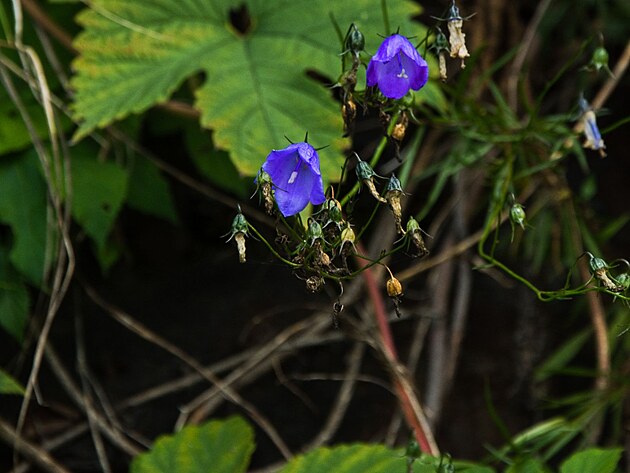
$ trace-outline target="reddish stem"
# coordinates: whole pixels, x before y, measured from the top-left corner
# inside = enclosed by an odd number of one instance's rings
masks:
[[[361,268],[365,268],[362,272],[373,309],[379,332],[381,336],[386,358],[390,363],[392,368],[392,379],[397,397],[407,423],[414,433],[419,446],[422,452],[431,455],[435,455],[439,453],[434,444],[429,438],[415,409],[407,391],[400,378],[401,374],[395,372],[396,367],[400,365],[391,330],[388,321],[387,313],[383,297],[371,268],[366,266],[367,262],[360,258],[355,258]],[[361,253],[365,254],[364,248],[359,242],[358,249]]]

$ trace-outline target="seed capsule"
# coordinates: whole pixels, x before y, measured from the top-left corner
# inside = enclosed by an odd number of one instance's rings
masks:
[[[387,293],[389,297],[398,297],[402,295],[402,285],[399,280],[392,275],[388,280],[386,284]]]

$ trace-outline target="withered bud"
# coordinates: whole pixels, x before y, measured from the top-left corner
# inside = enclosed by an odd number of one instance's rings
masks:
[[[234,237],[235,240],[237,244],[237,249],[239,256],[239,262],[241,263],[245,263],[246,261],[246,251],[245,234],[241,233],[237,233]]]
[[[440,52],[438,55],[439,73],[440,79],[442,82],[446,82],[448,77],[447,78],[447,73],[446,56],[444,52]]]
[[[595,278],[607,289],[612,292],[623,292],[624,288],[623,286],[616,283],[613,279],[609,277],[607,269],[602,268],[595,271],[594,274]]]
[[[394,216],[397,231],[398,235],[406,233],[402,227],[402,220],[401,197],[403,193],[400,181],[393,173],[386,187],[385,197]]]
[[[402,295],[402,285],[399,280],[390,274],[390,279],[387,280],[386,285],[387,293],[389,297],[396,298]]]
[[[344,127],[347,132],[350,126],[353,122],[356,117],[356,111],[357,109],[356,104],[353,99],[349,97],[342,106],[342,115],[344,122]]]
[[[407,223],[406,230],[411,242],[416,249],[417,253],[417,256],[423,257],[429,254],[429,251],[426,246],[422,235],[422,231],[417,221],[412,217],[410,217]]]
[[[462,31],[463,23],[464,19],[460,15],[458,7],[453,3],[449,12],[448,22],[449,40],[451,49],[450,52],[451,57],[461,59],[461,69],[465,68],[465,64],[464,59],[470,56],[465,43],[465,35]]]
[[[269,216],[273,215],[273,210],[274,202],[272,192],[272,183],[271,176],[265,171],[261,169],[257,177],[257,182],[260,193],[264,202],[265,211]]]
[[[405,136],[406,131],[408,126],[408,117],[406,113],[402,113],[391,134],[391,137],[398,142],[402,142]]]
[[[432,47],[437,54],[438,58],[440,79],[444,82],[447,80],[447,75],[446,54],[449,53],[449,44],[447,38],[439,27],[437,27],[436,39]]]
[[[319,291],[325,283],[324,279],[320,276],[313,275],[306,279],[306,287],[309,291],[314,293]]]

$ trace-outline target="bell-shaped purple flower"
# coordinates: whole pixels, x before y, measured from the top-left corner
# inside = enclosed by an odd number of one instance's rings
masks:
[[[373,86],[377,85],[384,96],[393,99],[401,99],[410,89],[419,90],[427,83],[429,71],[427,63],[420,55],[408,39],[401,35],[395,34],[386,38],[371,59],[367,69],[367,86]]]
[[[261,169],[270,174],[275,196],[275,200],[282,215],[288,217],[296,214],[305,208],[309,202],[315,205],[321,204],[326,200],[323,189],[323,184],[317,151],[309,144],[305,142],[292,144],[281,150],[272,150]]]

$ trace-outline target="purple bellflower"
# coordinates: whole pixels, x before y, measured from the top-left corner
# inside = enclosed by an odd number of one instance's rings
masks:
[[[305,142],[292,144],[281,150],[272,150],[262,167],[263,171],[267,172],[271,178],[275,196],[275,200],[282,215],[287,217],[297,214],[305,208],[309,202],[315,205],[321,204],[326,200],[323,189],[323,184],[317,151],[309,144]]]
[[[410,89],[419,90],[427,83],[429,70],[427,63],[420,55],[408,39],[401,35],[395,34],[385,38],[375,54],[371,59],[367,69],[367,86],[373,86],[377,85],[384,96],[393,99],[401,99]]]

